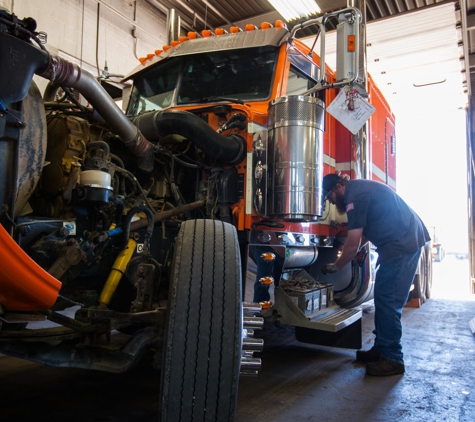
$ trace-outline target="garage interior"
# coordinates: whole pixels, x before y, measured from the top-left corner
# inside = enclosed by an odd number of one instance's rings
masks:
[[[475,98],[472,92],[475,82],[475,0],[448,1],[414,0],[366,0],[368,69],[390,103],[397,120],[398,113],[436,110],[442,114],[465,109],[467,130],[467,164],[468,259],[458,259],[454,254],[435,264],[433,296],[419,307],[405,307],[403,314],[403,347],[407,373],[403,376],[372,378],[364,375],[365,366],[355,362],[355,351],[299,343],[294,336],[293,327],[268,324],[256,336],[264,339],[263,364],[258,378],[244,377],[240,378],[236,422],[323,421],[475,421],[475,337],[475,295]],[[21,421],[41,417],[50,421],[103,421],[120,422],[157,420],[159,375],[152,373],[149,367],[138,367],[133,372],[118,375],[75,369],[55,368],[0,355],[0,421],[5,422]],[[277,20],[280,16],[267,0],[153,0],[133,1],[138,9],[145,3],[162,13],[165,20],[172,8],[180,17],[183,31]],[[374,310],[371,302],[363,306],[363,348],[371,348]],[[345,1],[316,0],[323,12],[347,6]],[[0,0],[0,6],[15,10],[22,0]],[[95,0],[102,8],[111,9],[124,0],[109,1]],[[301,37],[311,37],[311,32],[302,32]],[[388,32],[396,35],[392,39],[387,37]],[[422,95],[420,85],[427,85]]]

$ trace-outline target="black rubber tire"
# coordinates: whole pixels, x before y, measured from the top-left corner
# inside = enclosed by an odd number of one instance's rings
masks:
[[[430,294],[431,276],[429,272],[431,268],[432,258],[427,252],[427,248],[424,247],[422,250],[420,259],[419,268],[420,273],[415,275],[413,283],[414,284],[414,288],[412,292],[412,298],[417,298],[421,300],[421,303],[425,303]]]
[[[424,278],[422,273],[420,274],[416,274],[414,277],[413,283],[414,287],[408,300],[413,299],[421,299],[422,304],[424,301],[422,297],[423,297],[423,282],[420,280]]]
[[[235,228],[231,224],[209,220],[191,220],[183,223],[176,240],[172,269],[168,307],[169,311],[164,343],[161,381],[160,414],[162,422],[214,421],[233,421],[235,414],[241,357],[242,335],[241,272],[239,247]]]

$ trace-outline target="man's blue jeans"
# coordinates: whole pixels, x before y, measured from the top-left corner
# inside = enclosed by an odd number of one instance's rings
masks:
[[[375,317],[375,330],[372,332],[376,335],[375,344],[375,349],[385,358],[400,363],[404,363],[401,343],[402,329],[401,317],[403,308],[407,301],[409,294],[411,285],[416,271],[421,252],[421,248],[417,252],[409,254],[400,255],[382,262],[376,276],[374,291]]]

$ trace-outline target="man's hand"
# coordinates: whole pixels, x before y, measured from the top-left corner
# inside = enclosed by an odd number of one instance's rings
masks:
[[[328,264],[324,265],[321,270],[324,275],[331,274],[332,274],[338,271],[338,269],[333,262]]]

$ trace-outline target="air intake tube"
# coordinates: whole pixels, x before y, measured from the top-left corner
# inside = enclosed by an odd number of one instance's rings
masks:
[[[161,137],[172,134],[177,134],[182,136],[192,142],[207,155],[213,158],[218,159],[224,163],[232,165],[238,164],[244,159],[246,152],[246,140],[240,136],[235,134],[226,136],[221,136],[216,132],[203,120],[197,116],[189,112],[180,110],[163,110],[165,111],[149,112],[136,117],[132,121],[150,142],[158,142]]]

